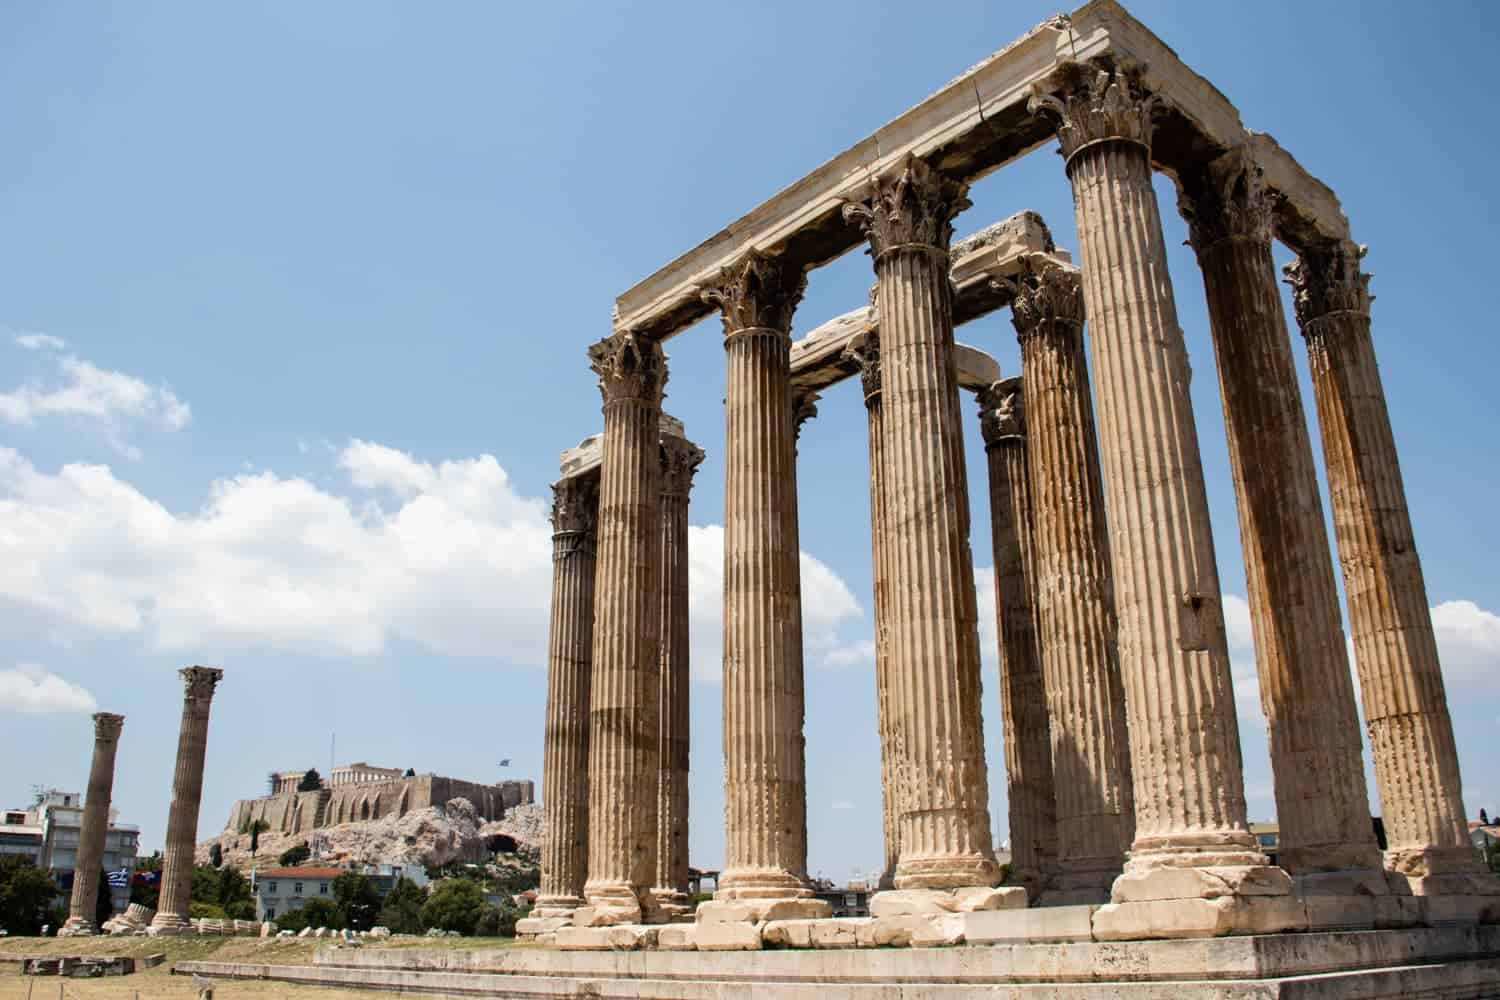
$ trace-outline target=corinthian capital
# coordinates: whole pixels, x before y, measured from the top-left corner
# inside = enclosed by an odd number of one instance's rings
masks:
[[[186,698],[190,700],[208,700],[212,698],[217,684],[223,676],[223,669],[201,666],[191,666],[178,671],[184,682]]]
[[[752,249],[736,262],[722,269],[715,283],[699,290],[701,300],[719,307],[726,336],[748,329],[774,330],[789,335],[793,314],[806,289],[807,279],[803,269],[780,258]]]
[[[1157,99],[1144,93],[1138,68],[1102,68],[1069,62],[1060,68],[1050,93],[1039,84],[1034,86],[1027,108],[1033,113],[1048,111],[1059,119],[1058,135],[1061,154],[1069,164],[1080,150],[1098,143],[1123,141],[1138,144],[1149,153],[1152,135],[1152,116]]]
[[[797,392],[792,396],[791,403],[793,413],[794,429],[794,434],[799,437],[801,429],[806,422],[817,415],[817,401],[820,397],[818,393],[809,391],[805,392]]]
[[[596,343],[589,348],[590,367],[599,377],[599,387],[605,403],[623,400],[637,400],[659,405],[667,379],[666,358],[660,343],[651,339],[637,336],[633,331],[621,331]]]
[[[869,195],[864,201],[846,203],[843,208],[844,218],[859,224],[871,243],[871,251],[877,259],[889,251],[904,249],[937,251],[946,256],[953,234],[952,220],[972,203],[966,198],[968,186],[943,175],[915,156],[909,155],[898,171],[871,183]]]
[[[867,407],[873,404],[879,396],[882,389],[880,359],[880,344],[877,330],[872,329],[865,334],[862,341],[853,342],[844,350],[844,356],[859,367],[864,396]]]
[[[1177,207],[1189,226],[1189,243],[1199,254],[1226,239],[1244,240],[1269,245],[1272,235],[1272,214],[1275,204],[1275,196],[1264,183],[1261,169],[1255,162],[1246,144],[1220,155],[1198,170],[1182,174]]]
[[[1367,246],[1343,241],[1325,250],[1305,251],[1283,269],[1287,282],[1293,289],[1294,313],[1305,336],[1311,334],[1310,325],[1333,312],[1353,312],[1368,316],[1373,297],[1368,290],[1370,275],[1362,271],[1360,262],[1367,252]]]
[[[599,476],[593,469],[582,474],[563,479],[553,484],[553,501],[550,520],[555,534],[590,534],[594,531],[597,520]]]
[[[1012,297],[1012,321],[1020,340],[1045,333],[1057,333],[1077,337],[1084,323],[1085,309],[1080,275],[1077,269],[1065,267],[1040,255],[1029,255],[1022,260],[1022,267],[1017,276],[1004,284]]]
[[[121,734],[124,720],[124,715],[100,712],[92,716],[95,726],[96,741],[110,743],[116,742]]]
[[[662,482],[661,491],[664,496],[686,497],[690,492],[695,471],[704,459],[705,453],[702,449],[687,439],[673,435],[663,435],[661,439],[662,463]]]
[[[1022,377],[1015,376],[994,382],[975,394],[979,405],[982,436],[987,446],[1002,442],[1023,443],[1026,436],[1023,386]]]

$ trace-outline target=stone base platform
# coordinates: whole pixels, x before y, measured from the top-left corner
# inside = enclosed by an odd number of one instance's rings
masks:
[[[480,950],[320,949],[310,967],[210,962],[178,962],[174,973],[446,996],[652,998],[667,1000],[742,997],[790,1000],[957,1000],[969,997],[1086,1000],[1350,1000],[1376,997],[1463,1000],[1500,996],[1500,928],[1473,926],[1235,937],[1176,941],[1037,943],[921,949],[827,950],[795,949],[720,953],[652,951],[582,952],[535,948]]]

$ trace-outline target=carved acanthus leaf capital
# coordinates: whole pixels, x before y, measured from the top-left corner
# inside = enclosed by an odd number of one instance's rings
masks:
[[[637,400],[660,406],[667,377],[666,357],[660,343],[629,331],[620,331],[592,345],[588,351],[591,369],[599,376],[599,387],[605,403],[623,400]]]
[[[695,472],[706,456],[704,450],[687,439],[665,434],[661,439],[662,459],[662,482],[661,491],[664,496],[687,497],[690,492]]]
[[[1051,89],[1035,84],[1027,108],[1033,113],[1048,111],[1059,119],[1058,135],[1061,154],[1070,165],[1078,151],[1097,143],[1122,141],[1134,143],[1150,151],[1154,111],[1159,99],[1146,93],[1141,82],[1141,67],[1105,68],[1068,62],[1060,67]]]
[[[982,436],[987,445],[1006,441],[1018,443],[1024,442],[1026,433],[1023,382],[1021,376],[1013,376],[992,383],[978,392],[976,397],[979,405]]]
[[[842,209],[845,219],[859,224],[870,242],[873,255],[877,258],[892,250],[911,249],[940,252],[946,258],[953,235],[953,219],[972,204],[967,197],[968,185],[944,176],[921,159],[908,155],[900,169],[890,175],[871,182],[869,194],[863,202],[847,202]]]
[[[702,301],[719,307],[726,337],[739,331],[750,329],[769,329],[789,334],[793,315],[806,289],[807,279],[805,270],[777,257],[752,249],[736,262],[722,269],[715,284],[699,290]]]
[[[551,513],[551,522],[555,534],[593,534],[597,522],[599,478],[597,471],[591,470],[582,474],[563,479],[553,484],[553,501]]]
[[[93,714],[93,720],[95,724],[95,736],[97,741],[115,743],[121,734],[124,720],[124,715],[102,712]]]
[[[1011,296],[1012,321],[1020,340],[1046,333],[1063,333],[1076,336],[1080,333],[1085,319],[1085,307],[1080,273],[1077,269],[1066,267],[1041,255],[1029,255],[1023,258],[1020,272],[1005,285]]]
[[[1373,296],[1369,293],[1368,284],[1371,276],[1361,269],[1360,262],[1369,248],[1350,242],[1341,242],[1326,250],[1305,251],[1283,269],[1288,284],[1292,286],[1294,313],[1305,336],[1312,334],[1309,326],[1331,313],[1352,312],[1368,317]]]
[[[867,407],[873,404],[879,396],[882,388],[880,358],[880,346],[878,330],[872,329],[865,334],[862,340],[851,344],[844,350],[844,356],[859,367],[865,400]]]
[[[1262,170],[1254,159],[1246,143],[1213,159],[1201,169],[1182,175],[1177,208],[1189,226],[1189,244],[1199,253],[1227,239],[1244,240],[1269,245],[1272,237],[1273,212],[1277,196],[1264,183]]]
[[[798,391],[792,396],[791,403],[793,412],[794,432],[798,438],[803,425],[817,414],[816,402],[820,397],[818,393],[809,391]]]
[[[223,675],[223,669],[201,666],[191,666],[178,671],[185,684],[185,694],[188,700],[208,700],[212,698],[217,684]]]

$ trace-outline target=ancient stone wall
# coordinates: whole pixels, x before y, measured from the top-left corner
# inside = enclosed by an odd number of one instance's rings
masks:
[[[470,800],[479,816],[487,820],[499,820],[508,809],[535,801],[532,781],[513,781],[491,786],[429,774],[396,780],[351,785],[317,791],[274,795],[236,801],[224,830],[233,834],[245,830],[257,820],[266,822],[270,831],[287,834],[304,834],[326,826],[377,819],[391,815],[404,816],[411,811],[445,803],[458,797]]]

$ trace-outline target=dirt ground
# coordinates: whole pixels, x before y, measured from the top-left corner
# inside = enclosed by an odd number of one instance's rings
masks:
[[[57,939],[0,937],[0,1000],[196,1000],[198,993],[191,976],[172,976],[169,971],[176,962],[196,960],[256,962],[285,965],[309,964],[317,947],[327,942],[305,939],[211,938],[139,938]],[[89,979],[19,976],[18,956],[97,955],[142,957],[165,952],[168,960],[160,966],[127,976]],[[217,980],[214,989],[215,1000],[372,1000],[389,1000],[393,993],[303,986],[273,982]],[[508,939],[463,938],[434,941],[414,937],[366,945],[383,949],[527,947]]]

